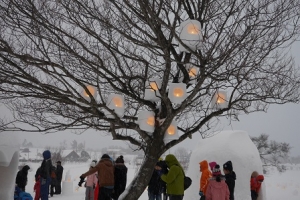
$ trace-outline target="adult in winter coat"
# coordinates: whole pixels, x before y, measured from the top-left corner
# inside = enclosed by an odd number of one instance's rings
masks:
[[[252,200],[257,200],[258,196],[261,186],[261,185],[264,180],[264,176],[263,175],[259,175],[257,176],[251,176],[250,182],[251,192],[251,196]]]
[[[148,199],[151,200],[161,200],[162,198],[162,193],[166,192],[165,191],[166,184],[160,177],[158,170],[162,170],[162,174],[167,174],[168,172],[168,171],[163,169],[163,167],[160,163],[162,162],[160,161],[158,161],[152,174],[152,176],[148,184]]]
[[[24,165],[20,171],[18,171],[15,182],[17,186],[18,187],[23,191],[25,191],[25,186],[27,185],[28,177],[27,179],[28,171],[31,168],[27,165],[25,165],[25,167]]]
[[[165,161],[169,169],[168,173],[167,174],[163,174],[161,175],[161,179],[165,182],[166,182],[167,187],[167,193],[169,197],[169,200],[182,200],[184,195],[184,173],[183,169],[176,158],[173,154],[170,154],[166,156]],[[162,172],[163,171],[159,171],[159,174],[161,174]],[[157,168],[160,170],[161,170],[161,168]]]
[[[57,161],[56,164],[56,179],[57,183],[55,187],[55,194],[61,194],[61,186],[63,171],[64,169],[61,164],[61,161]]]
[[[54,190],[57,183],[56,168],[57,167],[53,166],[51,167],[51,171],[50,178],[51,176],[50,189],[50,195],[52,198],[55,192],[54,191]]]
[[[124,163],[124,160],[122,155],[116,159],[115,164],[114,178],[115,182],[114,189],[112,196],[112,197],[114,200],[118,200],[119,196],[123,193],[126,187],[127,179],[127,172],[128,170]]]
[[[233,200],[234,200],[234,193],[235,185],[236,175],[234,171],[233,170],[233,166],[231,161],[227,161],[227,162],[223,164],[223,171],[225,175],[226,183],[228,186],[230,193],[230,198],[228,199]]]
[[[101,159],[96,166],[80,176],[80,181],[79,185],[80,185],[84,182],[84,178],[89,175],[93,174],[96,172],[98,173],[98,177],[99,191],[98,200],[111,200],[111,195],[113,191],[114,185],[114,167],[112,162],[107,154],[103,154],[101,158]]]
[[[221,178],[221,174],[220,167],[218,164],[216,164],[212,171],[212,174],[213,178],[209,180],[209,181],[206,193],[206,200],[229,200],[229,194],[230,196],[229,190],[224,178]]]
[[[49,150],[45,150],[43,153],[43,158],[44,158],[41,165],[40,177],[41,189],[41,200],[48,200],[49,191],[49,187],[51,180],[51,171],[52,167],[51,154]]]
[[[200,167],[201,176],[200,178],[200,182],[199,195],[201,196],[200,200],[205,200],[206,191],[207,189],[209,180],[211,177],[212,176],[210,170],[209,171],[209,166],[207,160],[204,160],[199,163]]]

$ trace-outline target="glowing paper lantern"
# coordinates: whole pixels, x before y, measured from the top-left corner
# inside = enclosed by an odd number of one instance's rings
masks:
[[[211,103],[211,107],[217,109],[223,109],[228,107],[228,103],[227,94],[225,91],[219,91],[217,92],[216,92],[213,98]]]
[[[144,99],[147,100],[154,101],[158,101],[160,96],[159,90],[161,86],[161,80],[157,79],[148,79],[150,80],[146,82],[146,86]]]
[[[155,113],[150,111],[140,111],[138,115],[138,122],[140,129],[149,133],[153,133],[155,128]]]
[[[168,128],[164,136],[164,142],[165,144],[173,140],[175,140],[179,139],[178,131],[177,127],[177,123],[174,119]]]
[[[182,42],[192,50],[194,51],[200,48],[203,39],[201,31],[201,25],[199,21],[195,20],[188,20],[181,23],[179,31],[179,36]],[[188,51],[180,42],[179,44],[179,50],[182,52],[188,52]]]
[[[110,94],[108,97],[106,104],[107,107],[112,110],[116,113],[118,117],[123,117],[124,115],[125,108],[124,105],[124,97],[122,95],[114,94]],[[114,114],[113,116],[109,111],[105,110],[104,111],[104,112],[107,118],[114,118]]]
[[[186,99],[187,96],[186,91],[186,84],[182,83],[170,83],[169,86],[168,98],[169,98],[171,102],[179,104]]]
[[[197,80],[197,76],[199,71],[199,68],[191,64],[186,64],[186,66],[185,66],[190,78],[190,82],[191,84],[195,84]]]
[[[96,88],[94,86],[88,85],[86,87],[87,89],[95,99],[96,96]],[[82,87],[81,96],[87,100],[88,101],[92,100],[91,99],[87,91],[83,88]]]

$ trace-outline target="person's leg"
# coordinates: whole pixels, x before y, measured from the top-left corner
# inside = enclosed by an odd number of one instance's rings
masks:
[[[155,200],[155,195],[148,190],[148,199],[151,200]]]
[[[49,182],[51,182],[47,179],[42,179],[41,177],[41,191],[40,189],[41,193],[41,200],[48,200],[49,190]]]
[[[111,200],[111,196],[113,189],[109,189],[104,187],[101,187],[99,190],[98,200]]]
[[[162,199],[161,195],[162,197],[161,193],[156,195],[155,194],[156,200],[162,200]]]

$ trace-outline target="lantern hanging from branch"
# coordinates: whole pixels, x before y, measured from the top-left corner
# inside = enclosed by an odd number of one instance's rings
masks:
[[[159,79],[148,79],[150,80],[146,82],[145,89],[146,87],[145,92],[145,94],[144,99],[147,100],[154,101],[158,101],[160,96],[159,90],[161,86],[161,80]]]
[[[96,89],[95,87],[91,85],[87,85],[86,87],[87,89],[86,91],[83,87],[82,89],[81,93],[80,91],[82,97],[86,99],[88,101],[92,100],[91,99],[91,98],[87,91],[88,90],[95,99],[96,97]]]
[[[187,96],[186,89],[186,84],[182,83],[171,83],[170,82],[169,87],[168,97],[172,103],[180,104],[181,103],[185,100]]]
[[[211,103],[211,107],[214,109],[223,109],[228,107],[228,105],[227,92],[225,91],[217,91],[214,95],[214,96]]]
[[[155,113],[150,111],[140,111],[138,115],[138,124],[141,130],[145,131],[149,133],[153,133],[155,128]]]
[[[164,142],[165,144],[173,140],[175,140],[179,139],[177,124],[177,123],[174,119],[172,122],[165,133],[164,138]]]
[[[201,25],[199,21],[195,20],[188,20],[181,23],[179,31],[179,37],[182,43],[183,43],[187,46],[192,50],[194,51],[200,49],[201,44],[203,40],[202,34],[201,31]],[[182,52],[189,52],[189,50],[187,50],[179,41],[179,50]]]
[[[124,105],[124,96],[116,94],[110,94],[108,97],[106,104],[107,107],[115,112],[118,117],[123,117],[124,115],[125,108]],[[107,118],[114,118],[114,114],[113,116],[109,111],[105,110],[104,111]]]

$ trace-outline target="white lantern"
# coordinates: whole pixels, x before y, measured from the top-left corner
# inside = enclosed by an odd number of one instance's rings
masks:
[[[94,86],[90,85],[86,85],[87,90],[89,91],[94,98],[96,98],[96,88]],[[83,87],[81,92],[80,92],[82,97],[86,99],[88,101],[92,100],[91,99],[91,98],[88,93]]]
[[[194,84],[197,82],[197,78],[199,70],[199,68],[192,64],[186,64],[185,67],[189,76],[190,79],[189,83]]]
[[[214,109],[223,109],[228,107],[228,102],[227,95],[226,91],[217,91],[214,95],[214,96],[211,103],[211,107]]]
[[[164,142],[165,144],[173,140],[175,140],[179,139],[177,124],[177,123],[174,119],[172,122],[165,133],[164,138]]]
[[[158,101],[160,96],[159,90],[161,86],[161,80],[159,79],[148,79],[150,80],[146,82],[146,86],[144,99],[147,100],[154,101]]]
[[[195,20],[188,20],[181,23],[179,31],[179,37],[184,44],[194,51],[198,49],[200,49],[201,44],[203,40],[203,39],[201,31],[201,25],[199,21]],[[179,44],[179,50],[182,52],[188,52],[188,51],[180,42]]]
[[[118,117],[123,117],[124,115],[125,110],[124,103],[124,97],[122,95],[114,94],[110,94],[108,97],[106,104],[107,107],[112,110],[116,113]],[[104,112],[107,118],[114,118],[114,114],[113,116],[109,111],[105,110],[104,111]]]
[[[182,83],[170,83],[169,86],[168,98],[169,98],[171,102],[178,104],[179,104],[185,100],[187,96],[186,89],[186,84]]]
[[[140,129],[149,133],[153,133],[155,128],[155,113],[150,111],[140,111],[138,115],[138,122]]]

